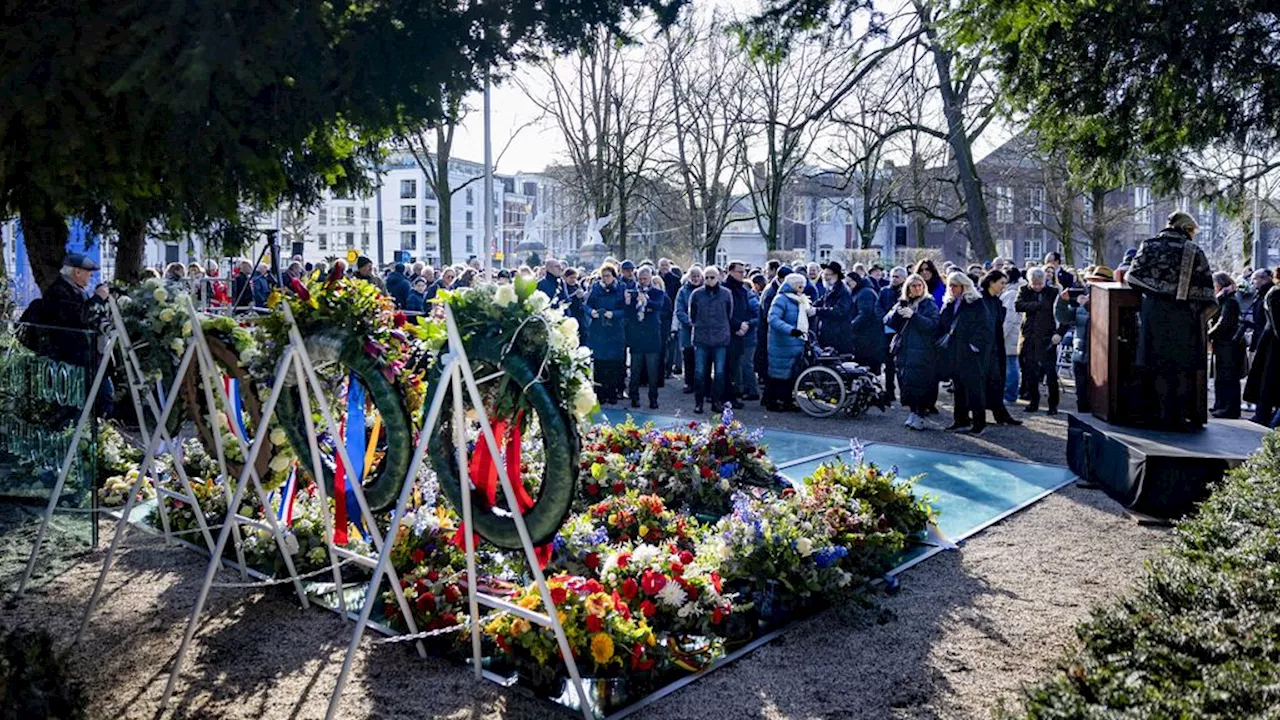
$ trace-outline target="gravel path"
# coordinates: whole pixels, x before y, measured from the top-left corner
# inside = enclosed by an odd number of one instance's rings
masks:
[[[1094,605],[1123,592],[1168,531],[1134,525],[1103,493],[1070,487],[971,538],[960,551],[937,555],[903,574],[900,594],[875,597],[868,608],[835,608],[801,624],[773,643],[655,704],[639,716],[647,720],[686,718],[988,718],[998,705],[1016,702],[1019,685],[1039,678],[1072,640],[1070,628]],[[173,717],[272,720],[323,717],[352,626],[325,611],[303,611],[284,588],[262,593],[216,588],[175,698]],[[197,557],[136,533],[109,579],[106,598],[72,661],[95,699],[92,718],[152,718],[205,566]],[[486,683],[476,684],[465,669],[434,661],[420,661],[407,647],[382,645],[367,636],[342,705],[342,718],[546,718],[547,707]],[[748,407],[738,415],[746,423],[1061,464],[1065,451],[1065,417],[1034,416],[1023,428],[996,428],[980,439],[902,429],[904,410],[896,409],[857,420],[816,421],[796,415],[768,415]],[[69,641],[101,560],[100,551],[0,616],[0,626],[44,627]],[[690,399],[667,387],[659,413],[692,416]],[[944,402],[941,424],[951,420]]]

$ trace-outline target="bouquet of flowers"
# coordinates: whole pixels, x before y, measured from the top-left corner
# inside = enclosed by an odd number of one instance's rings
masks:
[[[875,577],[890,569],[895,556],[905,548],[908,541],[923,532],[934,515],[927,498],[917,498],[912,491],[916,478],[900,482],[895,469],[885,473],[872,463],[848,464],[838,460],[821,465],[805,482],[806,492],[792,499],[799,515],[814,523],[824,524],[835,548],[821,553],[820,560],[826,561],[834,556],[844,569],[860,577]]]
[[[419,631],[432,631],[459,626],[468,620],[465,569],[464,565],[438,568],[423,566],[415,568],[400,576],[402,590],[413,614],[414,621]],[[383,595],[385,611],[391,626],[402,631],[407,631],[407,626],[393,592],[387,590]],[[452,643],[456,637],[446,641]]]
[[[125,504],[130,489],[136,481],[140,471],[136,467],[128,470],[123,475],[114,475],[105,479],[99,495],[100,502],[103,506],[114,507]],[[140,489],[139,499],[146,500],[155,497],[155,490],[151,482],[144,482]]]
[[[153,380],[164,380],[166,385],[171,383],[192,331],[188,313],[187,294],[177,285],[167,286],[162,280],[152,278],[130,289],[128,293],[119,299],[119,305],[124,322],[147,378]]]
[[[667,508],[658,495],[642,495],[633,490],[623,495],[607,499],[591,507],[589,513],[594,520],[605,528],[610,541],[620,543],[639,542],[660,543],[666,541],[687,541],[692,526],[696,527],[696,522]]]
[[[606,558],[601,574],[603,584],[627,601],[633,612],[645,618],[653,628],[664,631],[709,636],[722,635],[725,622],[734,609],[733,600],[724,591],[722,580],[718,572],[719,558],[702,561],[691,550],[682,549],[673,543],[625,546]]]
[[[654,430],[651,422],[640,428],[629,415],[624,423],[617,425],[604,424],[592,427],[583,436],[580,464],[584,502],[594,502],[610,494],[617,495],[638,484],[637,477],[638,464],[645,446],[646,439]]]
[[[222,486],[210,479],[202,479],[198,476],[190,477],[193,493],[202,510],[205,524],[210,527],[220,525],[226,517],[227,509],[227,499]],[[160,499],[168,513],[170,530],[187,541],[200,544],[199,525],[196,518],[194,505],[174,498],[165,497]],[[148,523],[157,528],[162,525],[157,506],[148,516]]]
[[[795,505],[787,499],[758,499],[739,492],[733,496],[733,512],[719,521],[697,546],[698,557],[720,558],[720,572],[725,578],[762,589],[767,582],[775,581],[789,594],[803,599],[835,594],[849,585],[852,577],[835,562],[820,567],[817,552],[833,545],[829,527],[821,523],[816,524],[798,515]]]
[[[638,482],[642,485],[641,490],[658,494],[667,502],[674,504],[684,504],[690,497],[703,491],[703,485],[710,481],[718,484],[719,478],[712,480],[710,471],[697,467],[697,439],[694,432],[699,423],[692,422],[686,427],[649,432],[646,446],[640,458]]]
[[[715,474],[732,482],[766,487],[774,484],[778,469],[767,455],[765,447],[761,443],[762,430],[748,431],[742,423],[735,420],[731,409],[725,408],[720,424],[711,424],[704,426],[698,446],[698,460],[700,465],[705,463],[713,468]]]
[[[311,573],[328,566],[330,561],[325,534],[325,525],[322,513],[326,511],[333,518],[333,500],[329,499],[326,508],[314,486],[310,484],[304,489],[300,487],[294,500],[294,514],[292,522],[282,527],[286,549],[292,557],[295,569],[299,574]],[[248,564],[282,576],[286,571],[277,545],[269,532],[261,529],[246,529],[243,534],[241,546]],[[365,541],[354,526],[350,526],[348,549],[366,554],[371,553],[371,544]],[[364,568],[348,566],[343,575],[359,575],[365,572]],[[276,513],[283,498],[272,496],[270,512]]]
[[[633,614],[629,605],[618,592],[608,593],[599,580],[564,575],[548,578],[548,587],[575,660],[585,676],[614,677],[625,673],[649,670],[655,665],[656,638],[645,619]],[[557,662],[559,647],[552,629],[533,624],[521,617],[506,614],[495,617],[486,624],[484,630],[501,651],[522,667],[544,667]],[[520,589],[511,600],[520,606],[535,611],[544,608],[538,588],[535,584]]]

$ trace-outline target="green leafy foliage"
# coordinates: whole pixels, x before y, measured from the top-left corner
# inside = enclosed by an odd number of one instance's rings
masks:
[[[958,16],[959,41],[993,56],[1013,113],[1028,113],[1030,126],[1049,144],[1067,149],[1076,170],[1106,174],[1132,158],[1151,158],[1158,179],[1166,185],[1176,184],[1179,155],[1220,142],[1241,144],[1255,137],[1274,138],[1280,130],[1280,54],[1276,50],[1277,19],[1274,3],[1264,0],[1116,0],[1109,2],[1079,2],[1075,0],[1017,0],[1010,2],[967,0]]]
[[[1114,605],[1099,610],[1076,630],[1083,646],[1064,661],[1052,678],[1027,691],[1025,717],[1041,720],[1113,717],[1227,719],[1272,717],[1280,703],[1280,550],[1280,435],[1273,433],[1265,439],[1263,449],[1244,466],[1231,472],[1195,517],[1179,525],[1170,549],[1153,562],[1133,593]]]

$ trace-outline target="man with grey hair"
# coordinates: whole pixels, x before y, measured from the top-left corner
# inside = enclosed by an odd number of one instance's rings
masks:
[[[1015,303],[1016,311],[1023,314],[1022,333],[1019,348],[1019,359],[1025,388],[1029,403],[1024,410],[1029,413],[1039,410],[1041,381],[1048,385],[1048,414],[1053,415],[1057,413],[1060,392],[1057,375],[1057,349],[1062,337],[1058,334],[1053,309],[1057,294],[1047,283],[1045,269],[1037,267],[1029,271],[1029,283],[1019,290]]]
[[[692,330],[692,341],[695,353],[695,413],[702,414],[705,400],[709,395],[714,407],[718,408],[725,400],[728,378],[727,352],[732,333],[733,301],[729,290],[721,287],[721,275],[717,266],[709,266],[703,272],[704,280],[703,285],[692,292],[689,303],[689,314]],[[715,375],[713,386],[711,375],[714,370]]]
[[[563,264],[557,259],[548,257],[544,263],[545,275],[537,284],[537,290],[543,292],[551,301],[551,306],[556,307],[569,302],[569,295],[563,280]]]

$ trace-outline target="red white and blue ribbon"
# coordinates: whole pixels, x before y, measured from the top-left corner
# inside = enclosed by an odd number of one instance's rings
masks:
[[[290,526],[294,518],[294,511],[297,488],[298,469],[296,463],[292,467],[284,483],[277,491],[273,491],[269,500],[274,500],[274,496],[279,495],[279,502],[276,512],[276,520],[286,526]]]
[[[362,483],[365,471],[364,464],[366,445],[365,391],[353,372],[347,383],[347,411],[345,419],[340,425],[339,435],[354,466],[354,472],[346,473],[340,454],[337,454],[334,478],[335,502],[334,544],[346,545],[349,540],[347,526],[349,522],[355,526],[365,540],[369,541],[370,537],[363,524],[363,520],[355,493],[355,486]],[[339,502],[338,497],[344,497],[346,502]],[[349,476],[352,482],[347,482]]]
[[[244,421],[243,403],[240,391],[238,379],[227,376],[223,376],[224,391],[230,403],[230,409],[228,415],[229,424],[234,417],[234,425],[230,425],[234,431],[238,428],[239,438],[247,440],[249,436]]]

